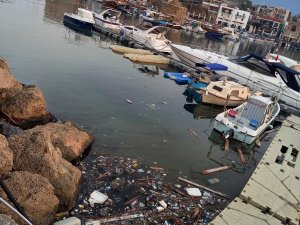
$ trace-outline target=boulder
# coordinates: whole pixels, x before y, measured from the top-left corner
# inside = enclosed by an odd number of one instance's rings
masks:
[[[45,125],[33,128],[33,130],[41,130],[50,131],[52,143],[55,147],[59,148],[62,153],[63,158],[69,161],[71,161],[82,154],[92,143],[94,139],[88,132],[78,127],[70,122],[63,123],[49,123]]]
[[[18,225],[11,217],[11,216],[3,214],[0,214],[0,224],[7,225]]]
[[[70,209],[74,204],[77,193],[77,190],[80,179],[81,173],[78,168],[74,167],[71,163],[62,158],[61,151],[53,146],[51,139],[51,133],[45,130],[42,131],[28,130],[8,138],[9,145],[14,155],[14,164],[13,169],[16,170],[26,171],[39,174],[48,179],[53,186],[55,195],[57,196],[60,202],[59,209],[64,210]]]
[[[47,179],[37,174],[32,174],[28,172],[22,171],[14,171],[8,179],[4,180],[4,182],[16,200],[24,210],[33,224],[38,225],[45,225],[52,224],[56,213],[59,202],[57,198],[54,194],[54,188]],[[2,204],[0,204],[0,213],[12,215],[12,218],[19,224],[26,224],[18,215]],[[1,188],[0,192],[0,196],[5,199],[9,202],[7,197]]]
[[[22,86],[12,75],[9,69],[8,65],[5,60],[4,60],[0,58],[0,93],[2,89],[21,89],[22,87]]]
[[[46,106],[46,102],[43,93],[40,89],[35,86],[25,86],[20,90],[13,90],[15,91],[10,90],[5,97],[5,100],[0,106],[1,111],[12,121],[17,125],[26,128],[32,127],[36,124],[44,124],[48,122],[53,118],[51,114],[47,111]]]
[[[4,136],[0,134],[0,176],[7,173],[12,170],[13,164],[13,154],[11,150],[8,145],[8,143],[5,137],[6,136]]]

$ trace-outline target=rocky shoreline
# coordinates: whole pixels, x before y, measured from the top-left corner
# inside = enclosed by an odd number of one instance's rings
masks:
[[[52,224],[58,211],[63,211],[70,210],[74,205],[78,192],[78,188],[81,176],[81,171],[69,162],[81,155],[84,151],[90,147],[94,140],[91,134],[77,126],[71,122],[58,122],[52,114],[48,112],[45,99],[42,91],[36,86],[22,84],[13,77],[5,60],[0,59],[0,168],[0,176],[19,204],[24,210],[33,224],[40,225],[45,225]],[[25,224],[18,215],[14,213],[4,205],[0,203],[0,215],[5,214],[9,215],[19,224]],[[4,191],[0,188],[0,197],[9,202],[8,198]]]

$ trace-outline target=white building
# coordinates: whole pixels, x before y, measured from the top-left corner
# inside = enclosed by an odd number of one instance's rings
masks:
[[[226,27],[230,27],[239,29],[240,30],[246,28],[250,16],[250,12],[241,10],[237,8],[233,8],[228,6],[224,4],[222,4],[219,9],[216,21],[216,23],[220,24]]]

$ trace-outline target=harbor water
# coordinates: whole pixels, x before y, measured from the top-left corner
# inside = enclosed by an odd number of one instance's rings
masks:
[[[169,71],[173,68],[134,64],[108,49],[111,40],[106,36],[94,34],[90,37],[78,33],[64,26],[62,22],[64,12],[75,12],[78,7],[89,8],[93,10],[101,10],[101,4],[95,1],[55,0],[5,0],[0,3],[0,57],[6,59],[10,66],[11,71],[18,80],[26,84],[35,84],[43,90],[50,111],[61,121],[70,120],[82,126],[94,135],[95,141],[90,153],[84,160],[90,160],[95,152],[101,152],[138,159],[145,163],[165,168],[168,178],[175,184],[177,176],[184,176],[203,185],[209,185],[208,178],[218,178],[221,182],[210,187],[235,197],[241,190],[249,178],[269,141],[262,141],[262,147],[255,152],[253,157],[246,166],[240,164],[237,152],[223,152],[223,143],[218,134],[211,135],[212,122],[211,118],[223,109],[188,103],[182,93],[186,89],[163,77],[164,70]],[[253,52],[265,54],[272,48],[271,44],[254,43],[244,40],[237,42],[208,40],[203,36],[174,30],[166,34],[172,42],[185,44],[227,55],[241,55]],[[198,173],[202,170],[233,163],[237,165],[236,169],[205,176]],[[300,57],[297,51],[289,51],[281,48],[279,52],[299,61]],[[124,15],[122,21],[136,23],[132,18]],[[188,129],[195,131],[201,140],[195,138]],[[129,104],[127,99],[134,103]]]

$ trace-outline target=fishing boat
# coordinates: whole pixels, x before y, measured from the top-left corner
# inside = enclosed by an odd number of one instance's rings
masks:
[[[200,89],[199,91],[201,95],[202,99],[203,104],[204,103],[221,106],[227,106],[231,107],[233,106],[237,106],[248,100],[249,96],[250,98],[251,93],[248,87],[239,84],[233,81],[229,81],[225,80],[212,82],[206,87]]]
[[[278,114],[280,110],[280,106],[277,102],[265,97],[259,96],[251,96],[248,101],[237,107],[233,109],[230,109],[224,112],[219,114],[215,119],[214,125],[214,129],[222,133],[227,137],[229,137],[245,143],[250,144],[254,142],[259,136],[271,123],[275,119]]]
[[[99,26],[103,28],[118,31],[120,30],[120,23],[119,19],[121,15],[121,12],[113,9],[108,9],[98,14],[99,13],[94,13],[95,23],[96,26]]]
[[[191,79],[190,74],[186,73],[170,72],[164,72],[164,77],[167,78],[168,78],[175,81],[175,82],[180,85],[189,84],[187,83],[191,82],[192,78]]]
[[[259,55],[255,54],[250,54],[246,56],[238,57],[228,57],[214,53],[199,49],[195,49],[185,46],[172,44],[171,47],[179,59],[184,62],[193,66],[199,63],[205,64],[208,63],[217,63],[222,64],[228,67],[228,70],[224,71],[219,71],[219,74],[234,78],[241,84],[248,86],[255,91],[260,91],[270,96],[279,94],[280,103],[284,108],[286,110],[293,113],[300,113],[300,72],[287,67],[281,63],[275,62]],[[288,63],[292,62],[283,58],[282,61]]]
[[[121,30],[120,32],[124,33],[127,37],[132,38],[132,39],[149,48],[164,53],[171,53],[172,51],[171,46],[170,48],[171,41],[165,38],[164,34],[165,34],[166,30],[164,27],[158,26],[153,27],[146,30],[134,26],[130,26],[124,25],[126,26],[121,26]]]
[[[90,11],[85,9],[79,8],[78,7],[78,12],[77,14],[69,13],[64,13],[64,17],[63,21],[64,25],[69,27],[77,31],[83,32],[86,33],[91,33],[92,28],[95,23],[93,15],[94,14]]]

